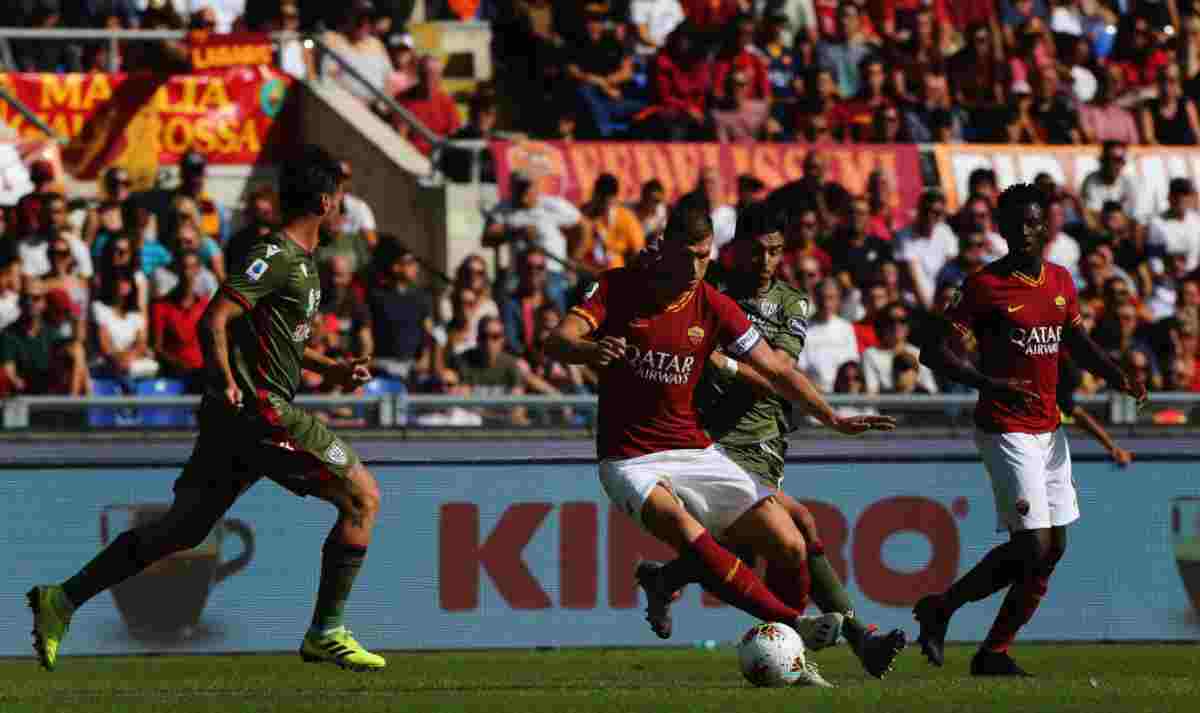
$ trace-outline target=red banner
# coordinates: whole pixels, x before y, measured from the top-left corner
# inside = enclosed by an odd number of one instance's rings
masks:
[[[188,34],[188,44],[193,70],[197,72],[205,72],[218,71],[232,67],[270,65],[274,65],[274,49],[269,33],[238,33],[219,34],[206,31],[195,31]]]
[[[636,200],[644,182],[656,178],[663,184],[669,202],[696,188],[700,168],[707,166],[718,167],[724,195],[732,201],[738,175],[751,174],[772,188],[802,177],[805,158],[815,148],[805,144],[727,144],[599,142],[494,142],[492,146],[501,194],[507,196],[510,172],[519,171],[536,179],[544,192],[564,197],[578,204],[589,197],[596,177],[607,172],[619,178],[622,200]],[[826,160],[826,179],[837,181],[854,194],[864,192],[871,172],[881,170],[892,179],[894,208],[914,209],[923,186],[918,148],[913,145],[884,145],[854,146],[832,145],[818,148]]]
[[[170,76],[109,74],[0,74],[0,85],[16,96],[58,133],[71,140],[63,152],[64,169],[77,178],[89,181],[110,165],[120,165],[128,169],[136,185],[152,184],[159,165],[175,163],[182,154],[194,149],[206,155],[211,164],[255,164],[263,153],[286,144],[295,133],[289,128],[296,112],[289,99],[292,80],[284,74],[263,68],[233,68],[211,74]],[[45,139],[45,135],[7,104],[0,103],[0,118],[23,138]]]

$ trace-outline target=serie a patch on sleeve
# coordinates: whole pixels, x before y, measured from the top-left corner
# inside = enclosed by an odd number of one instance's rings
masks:
[[[255,259],[246,270],[246,277],[253,282],[259,281],[268,270],[269,266],[265,260],[261,259]]]

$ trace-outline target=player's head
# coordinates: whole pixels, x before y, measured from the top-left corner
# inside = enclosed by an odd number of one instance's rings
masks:
[[[707,271],[713,244],[713,225],[708,212],[698,205],[686,203],[672,212],[663,236],[660,249],[662,257],[659,266],[660,275],[666,279],[669,289],[691,289],[703,279]]]
[[[759,284],[768,284],[773,278],[783,257],[784,243],[780,217],[763,203],[755,203],[742,210],[738,216],[735,236],[733,244],[734,268],[739,274],[756,278]]]
[[[996,214],[999,231],[1008,244],[1010,255],[1040,257],[1048,239],[1048,231],[1046,221],[1045,194],[1030,184],[1020,183],[1007,187],[999,197]]]
[[[330,224],[339,217],[345,189],[345,177],[340,162],[324,149],[314,145],[305,145],[282,164],[279,185],[279,193],[281,208],[286,220],[320,217],[323,224]]]

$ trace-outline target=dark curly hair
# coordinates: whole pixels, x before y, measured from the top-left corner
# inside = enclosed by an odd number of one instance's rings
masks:
[[[1035,204],[1046,210],[1046,198],[1045,193],[1032,184],[1018,183],[1010,186],[1001,193],[998,200],[996,213],[997,225],[1002,236],[1006,239],[1013,237],[1020,237],[1023,227],[1025,208],[1031,204]]]

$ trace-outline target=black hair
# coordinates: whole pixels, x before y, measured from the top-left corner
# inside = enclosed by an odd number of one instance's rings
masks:
[[[284,215],[288,217],[318,215],[322,213],[321,196],[333,196],[344,179],[340,161],[322,147],[310,144],[302,147],[292,156],[284,161],[280,171],[279,190],[281,209]]]
[[[659,179],[651,179],[642,185],[641,194],[644,198],[645,197],[654,192],[659,192],[666,193],[663,185]]]
[[[1010,186],[1003,191],[998,200],[996,213],[997,225],[1003,237],[1017,236],[1021,234],[1025,210],[1028,205],[1035,204],[1045,209],[1047,201],[1045,193],[1033,185],[1025,183],[1017,183]]]
[[[664,232],[664,241],[681,240],[689,245],[699,243],[713,235],[713,224],[708,211],[696,201],[682,201],[671,214]]]
[[[771,210],[765,202],[755,203],[740,211],[737,217],[736,229],[734,242],[752,239],[773,233],[781,232],[783,223],[782,217],[777,211]]]
[[[998,184],[997,175],[993,169],[987,168],[976,168],[969,174],[968,183],[968,191],[974,193],[979,184],[987,182],[996,185]]]
[[[602,173],[596,180],[593,191],[593,197],[599,199],[605,199],[615,197],[619,192],[619,181],[612,173]]]

